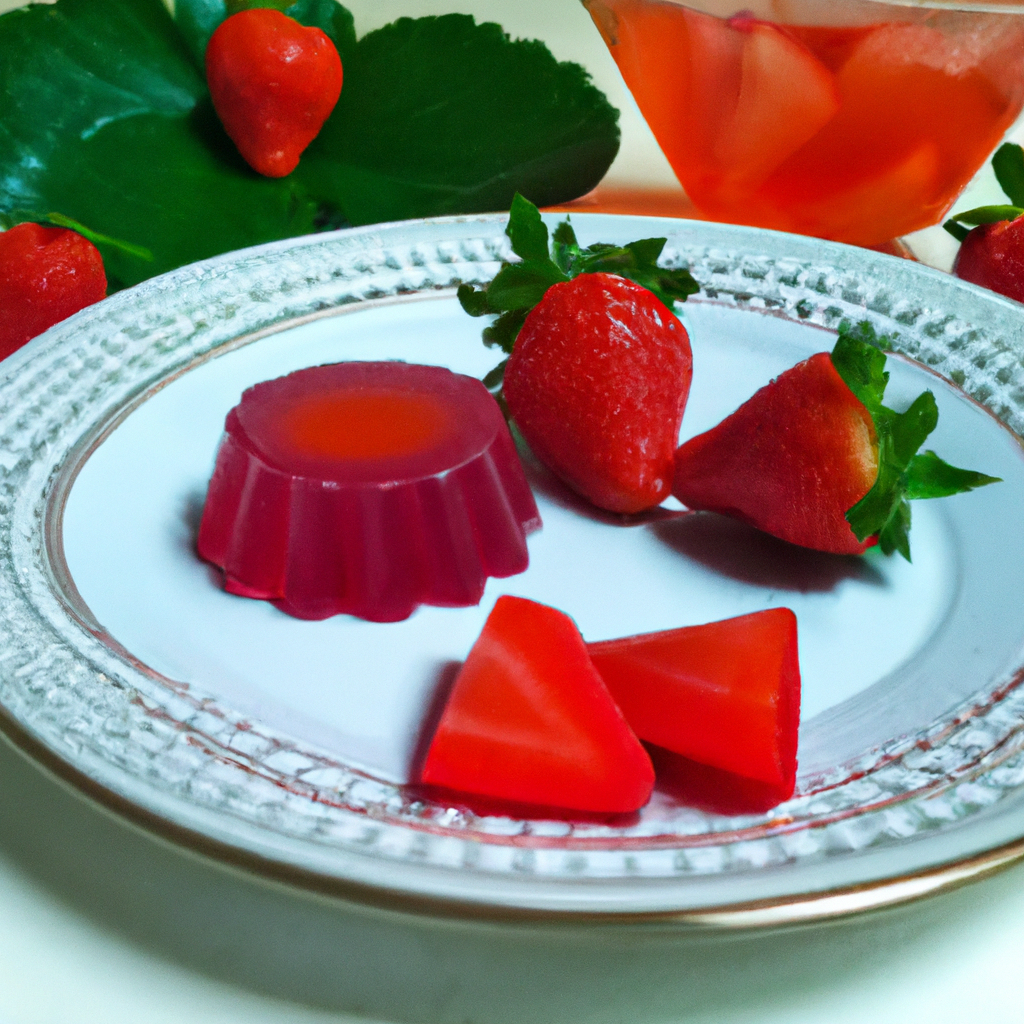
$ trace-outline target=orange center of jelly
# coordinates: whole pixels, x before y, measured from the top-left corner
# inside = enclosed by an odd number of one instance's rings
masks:
[[[451,427],[447,407],[430,395],[380,390],[354,390],[311,396],[290,409],[283,415],[282,432],[294,449],[308,456],[334,460],[370,460],[409,455],[431,449],[450,435]]]

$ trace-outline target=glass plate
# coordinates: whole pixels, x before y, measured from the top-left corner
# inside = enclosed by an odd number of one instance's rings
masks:
[[[490,582],[479,609],[422,609],[404,624],[372,624],[340,617],[315,624],[291,619],[266,604],[228,596],[193,552],[195,528],[225,415],[247,385],[303,366],[342,359],[400,358],[482,375],[498,360],[453,298],[457,283],[488,281],[509,251],[501,217],[412,222],[287,241],[196,264],[117,295],[56,327],[5,362],[0,387],[0,696],[3,729],[24,749],[99,799],[174,839],[275,876],[346,895],[439,912],[615,921],[658,920],[750,925],[839,913],[918,895],[1016,858],[1024,832],[1024,614],[1018,592],[1024,573],[1024,500],[1022,307],[912,262],[795,236],[702,222],[582,215],[573,220],[583,243],[667,235],[666,260],[690,265],[703,290],[683,308],[696,358],[684,437],[710,427],[772,376],[814,351],[830,348],[841,319],[864,320],[897,337],[889,399],[897,407],[930,386],[942,415],[931,444],[949,461],[1003,477],[1003,483],[945,501],[916,503],[912,565],[873,553],[856,560],[797,550],[713,516],[664,511],[630,520],[592,513],[535,466],[531,470],[545,527],[530,539],[531,568],[518,578]],[[498,593],[529,596],[570,612],[590,640],[718,619],[781,604],[798,614],[804,687],[797,795],[767,815],[726,816],[694,810],[661,790],[634,819],[613,822],[521,820],[422,799],[403,785],[437,686],[464,656]]]

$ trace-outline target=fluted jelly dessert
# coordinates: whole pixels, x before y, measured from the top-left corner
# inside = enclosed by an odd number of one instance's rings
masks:
[[[528,568],[526,534],[541,524],[537,508],[499,406],[479,381],[439,367],[393,362],[347,362],[304,369],[251,387],[229,413],[206,500],[198,540],[199,556],[222,569],[227,592],[270,601],[286,613],[308,620],[344,613],[381,622],[406,619],[418,605],[463,606],[478,604],[488,577],[508,577]]]

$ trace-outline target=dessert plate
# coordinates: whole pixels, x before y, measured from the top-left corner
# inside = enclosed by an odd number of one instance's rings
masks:
[[[422,608],[404,623],[293,620],[265,603],[229,596],[194,552],[195,532],[225,415],[249,385],[305,366],[346,359],[403,359],[482,376],[499,360],[454,298],[455,285],[489,280],[509,251],[500,216],[405,223],[290,240],[193,265],[112,297],[47,332],[3,363],[0,391],[0,726],[24,750],[98,799],[176,841],[268,874],[346,896],[435,912],[543,919],[751,926],[846,913],[931,892],[1024,856],[1024,611],[1017,595],[1024,572],[1024,449],[1024,308],[920,265],[863,250],[754,229],[685,221],[582,215],[573,219],[583,244],[668,235],[665,260],[689,265],[703,290],[682,308],[694,347],[694,383],[682,436],[706,430],[779,371],[830,345],[842,319],[863,320],[896,337],[888,401],[899,408],[926,387],[935,392],[942,418],[929,443],[949,461],[1004,478],[1002,483],[957,498],[916,504],[912,564],[877,554],[842,559],[796,549],[719,518],[669,507],[633,520],[596,514],[526,459],[545,526],[529,539],[531,566],[522,576],[490,581],[479,608]],[[664,790],[628,821],[525,819],[430,800],[406,785],[440,695],[502,592],[529,597],[568,611],[589,641],[703,622],[782,604],[797,612],[804,686],[797,794],[768,814],[726,815]]]

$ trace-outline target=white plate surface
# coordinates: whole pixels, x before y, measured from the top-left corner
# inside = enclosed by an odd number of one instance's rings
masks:
[[[556,913],[661,914],[786,899],[930,870],[1024,836],[1021,667],[1024,663],[1024,614],[1016,597],[1024,569],[1024,533],[1015,527],[1024,499],[1024,458],[1018,439],[989,410],[918,362],[892,357],[889,403],[900,408],[926,387],[935,391],[942,417],[929,444],[950,461],[1005,478],[973,494],[914,506],[913,565],[874,552],[855,560],[800,551],[713,516],[667,516],[627,522],[592,513],[541,471],[532,470],[544,527],[530,539],[531,568],[516,578],[490,581],[478,609],[421,609],[403,624],[373,624],[342,617],[316,623],[291,619],[268,605],[226,595],[194,553],[194,532],[224,417],[246,386],[303,366],[344,359],[404,358],[481,376],[497,361],[449,290],[458,281],[489,279],[506,247],[500,219],[394,225],[278,244],[185,269],[108,300],[50,332],[8,361],[0,388],[0,612],[8,639],[0,650],[0,697],[12,731],[132,809],[227,849],[326,881],[465,905]],[[797,612],[804,686],[797,796],[769,815],[731,818],[689,809],[660,792],[633,822],[574,824],[485,816],[416,799],[403,788],[437,682],[467,651],[500,593],[524,595],[563,608],[592,640],[713,620],[783,604]],[[631,218],[579,217],[575,225],[585,243],[669,234],[667,257],[689,263],[705,290],[685,306],[696,371],[682,436],[708,429],[781,369],[830,346],[839,320],[868,318],[906,353],[953,377],[1020,430],[1022,309],[922,267],[866,252],[745,228]]]

